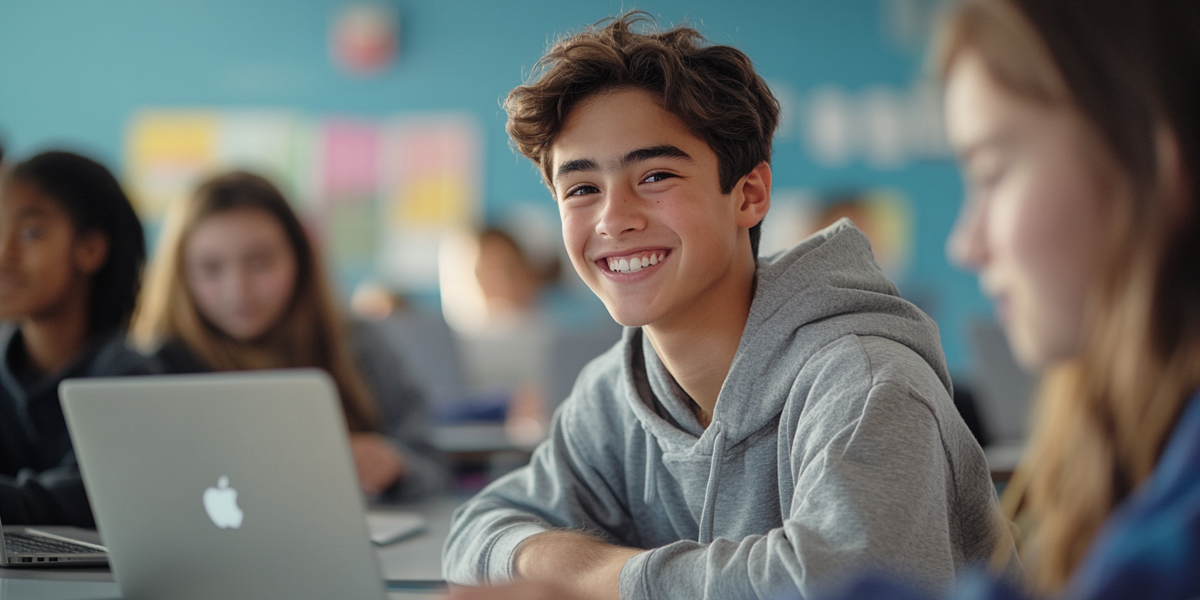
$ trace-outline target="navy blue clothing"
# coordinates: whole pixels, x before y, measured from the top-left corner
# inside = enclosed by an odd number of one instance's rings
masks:
[[[1184,600],[1200,598],[1200,395],[1199,391],[1190,401],[1180,418],[1151,477],[1118,506],[1099,533],[1089,552],[1074,574],[1063,598],[1071,600],[1121,600],[1135,598],[1159,600]],[[961,578],[952,600],[1027,600],[1029,596],[1007,584],[994,581],[981,572],[972,572]],[[881,580],[863,582],[835,598],[914,600],[925,596]]]
[[[153,374],[160,371],[155,361],[126,347],[124,334],[115,333],[93,342],[68,366],[48,376],[38,377],[29,366],[20,330],[11,324],[0,326],[0,463],[0,519],[5,525],[28,524],[94,527],[94,521],[84,486],[78,469],[58,395],[58,385],[63,379],[71,378]]]

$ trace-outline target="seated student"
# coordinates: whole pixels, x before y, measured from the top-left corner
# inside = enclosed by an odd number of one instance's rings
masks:
[[[993,296],[1018,359],[1045,372],[1028,453],[1006,492],[1005,510],[1027,529],[1020,545],[1026,577],[1019,590],[978,574],[951,597],[965,599],[1070,598],[1076,600],[1179,600],[1200,598],[1200,317],[1200,187],[1200,5],[1192,0],[966,0],[949,17],[939,58],[945,85],[948,129],[971,189],[947,250],[958,263],[978,272],[984,289]],[[922,594],[879,580],[868,580],[839,596],[854,599],[916,599]],[[526,583],[504,589],[459,591],[459,598],[564,597],[556,592]]]
[[[5,524],[61,524],[88,527],[95,526],[56,390],[64,378],[146,374],[156,371],[153,361],[126,347],[124,333],[135,306],[145,254],[142,227],[119,184],[105,167],[87,158],[66,152],[45,152],[15,165],[0,179],[0,318],[7,322],[0,329],[0,516]]]
[[[478,235],[479,250],[474,272],[484,301],[488,320],[491,325],[502,327],[510,323],[519,323],[530,318],[536,318],[542,290],[558,276],[557,260],[548,265],[535,263],[512,235],[500,228],[487,228]]]
[[[342,323],[318,253],[282,194],[266,179],[246,172],[231,172],[204,182],[186,204],[179,206],[166,224],[133,331],[141,344],[161,343],[156,355],[170,373],[316,366],[327,371],[336,383],[351,434],[351,445],[363,492],[392,500],[413,498],[442,490],[449,474],[429,437],[429,410],[421,394],[406,375],[395,352],[377,328],[365,322]]]
[[[494,483],[456,512],[444,552],[444,571],[449,582],[470,584],[522,579],[554,582],[586,598],[643,598],[753,597],[810,591],[867,566],[902,573],[923,585],[947,585],[959,565],[988,556],[997,542],[992,523],[1000,514],[983,453],[955,411],[935,324],[905,299],[874,264],[866,237],[844,221],[773,257],[756,259],[759,230],[770,203],[772,137],[778,120],[778,104],[745,55],[732,47],[709,45],[690,27],[640,34],[634,13],[559,41],[542,60],[540,75],[510,93],[506,106],[515,146],[540,167],[560,210],[566,247],[575,269],[626,330],[622,341],[585,368],[530,465]]]
[[[959,6],[947,23],[940,57],[949,136],[960,157],[970,191],[947,249],[954,260],[978,273],[983,290],[993,297],[1014,353],[1023,364],[1044,373],[1030,445],[1005,495],[1005,509],[1024,529],[1019,546],[1026,576],[1020,590],[978,578],[969,598],[1062,597],[1083,600],[1141,598],[1165,600],[1200,598],[1200,275],[1200,4],[1192,0],[970,0]],[[889,586],[873,583],[849,592],[847,597],[880,598],[909,597]]]

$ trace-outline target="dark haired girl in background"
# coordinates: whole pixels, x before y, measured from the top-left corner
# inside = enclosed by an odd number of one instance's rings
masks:
[[[5,524],[62,524],[88,527],[95,526],[58,399],[57,386],[64,378],[146,374],[154,371],[154,362],[126,348],[124,334],[134,309],[145,255],[143,231],[128,199],[111,173],[103,166],[83,156],[65,152],[45,152],[15,165],[0,181],[0,320],[0,391],[0,516]]]

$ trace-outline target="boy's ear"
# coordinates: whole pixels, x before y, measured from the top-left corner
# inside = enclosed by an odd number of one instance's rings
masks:
[[[109,250],[109,241],[106,235],[97,231],[91,231],[78,236],[75,242],[73,250],[73,258],[76,268],[87,275],[91,275],[98,271],[105,263]]]
[[[766,215],[770,206],[772,175],[770,165],[766,162],[762,162],[739,181],[738,185],[734,190],[738,200],[737,213],[737,223],[739,227],[750,228],[761,222]]]

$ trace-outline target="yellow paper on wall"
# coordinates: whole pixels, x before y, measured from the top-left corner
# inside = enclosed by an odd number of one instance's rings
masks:
[[[142,218],[151,222],[160,220],[170,207],[187,196],[199,180],[215,168],[217,161],[218,138],[220,126],[219,114],[211,111],[146,111],[135,116],[129,127],[127,148],[128,190],[135,207]]]

